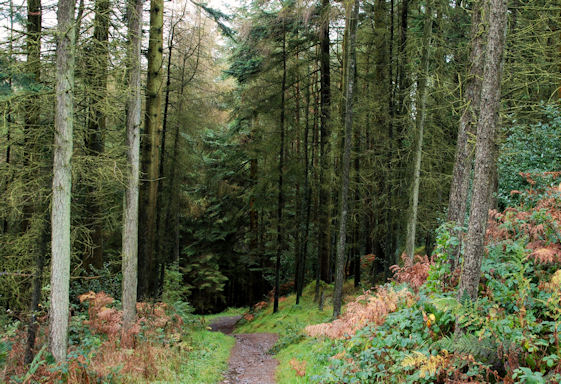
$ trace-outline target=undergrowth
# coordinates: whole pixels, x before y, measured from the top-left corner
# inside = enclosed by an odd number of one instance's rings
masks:
[[[454,239],[447,227],[441,228],[437,241],[438,245],[433,259],[418,258],[415,266],[394,267],[395,281],[373,292],[362,308],[350,308],[356,321],[345,322],[347,331],[330,332],[337,322],[307,328],[311,335],[334,339],[329,346],[331,358],[327,369],[321,374],[311,378],[309,382],[324,383],[557,383],[561,380],[560,350],[558,335],[561,325],[561,261],[559,247],[561,240],[561,192],[558,187],[537,191],[519,192],[521,205],[491,214],[487,235],[487,253],[482,265],[482,279],[477,302],[459,302],[456,298],[457,271],[450,271],[449,254],[450,244],[460,244],[460,239]],[[414,298],[413,302],[389,300],[395,306],[390,306],[387,299],[380,305],[369,308],[369,303],[384,298],[387,292],[400,292],[405,288]],[[368,325],[355,332],[356,325],[374,309],[376,316],[371,316]]]
[[[561,383],[561,348],[558,337],[561,326],[561,186],[514,192],[518,195],[519,206],[490,214],[487,236],[487,243],[478,300],[461,302],[456,299],[459,270],[451,270],[449,258],[455,256],[459,245],[462,252],[462,230],[445,224],[437,232],[437,246],[432,258],[417,256],[415,261],[392,267],[394,278],[386,283],[349,301],[342,316],[330,322],[330,307],[319,313],[313,300],[312,286],[307,288],[302,305],[295,306],[291,295],[281,303],[281,311],[273,315],[269,305],[239,328],[239,332],[278,332],[281,336],[274,350],[279,360],[277,379],[280,384],[305,383],[513,383]]]
[[[171,383],[182,382],[208,384],[219,382],[226,367],[230,350],[234,343],[234,338],[222,334],[209,332],[191,313],[191,307],[176,296],[173,303],[137,303],[137,320],[126,337],[134,343],[129,349],[121,345],[121,332],[122,313],[119,302],[103,292],[89,292],[79,296],[80,305],[76,307],[70,320],[68,358],[64,364],[56,364],[46,348],[47,328],[47,318],[45,314],[39,317],[39,330],[36,343],[39,347],[34,360],[29,366],[23,364],[26,335],[24,327],[18,322],[12,323],[4,322],[4,332],[0,340],[0,367],[2,371],[2,382],[11,383]]]

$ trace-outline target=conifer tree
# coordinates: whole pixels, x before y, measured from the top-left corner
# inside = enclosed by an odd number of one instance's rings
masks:
[[[491,148],[495,145],[499,116],[503,59],[507,20],[507,11],[506,0],[489,0],[489,29],[486,48],[486,54],[482,84],[480,113],[477,128],[477,133],[472,202],[463,264],[458,292],[458,296],[461,300],[465,297],[475,300],[478,294],[481,264],[484,252],[484,240],[487,223],[490,197],[491,181],[496,162]]]
[[[123,314],[123,337],[126,345],[126,333],[134,323],[136,315],[137,284],[138,280],[138,240],[139,168],[140,146],[141,102],[141,48],[143,0],[129,0],[127,4],[128,36],[127,58],[128,86],[126,128],[127,157],[129,169],[127,186],[125,192],[125,197],[123,221],[122,250],[122,268],[123,282],[122,292]]]
[[[470,138],[476,134],[476,124],[478,119],[481,93],[481,82],[483,75],[484,47],[484,37],[482,29],[482,1],[473,1],[470,41],[469,72],[466,79],[464,102],[465,107],[460,118],[457,137],[456,152],[448,206],[447,220],[458,226],[463,226],[465,222],[468,192],[472,167],[473,153]],[[458,257],[457,250],[450,260],[454,267]]]
[[[55,133],[52,196],[52,208],[51,223],[52,229],[51,254],[51,282],[49,334],[49,344],[50,350],[57,362],[65,361],[67,352],[70,264],[71,247],[70,238],[71,163],[73,144],[73,117],[74,63],[74,30],[75,26],[74,15],[75,4],[74,0],[59,0],[57,12],[57,54],[55,120]]]
[[[140,238],[139,259],[139,280],[140,284],[138,292],[139,297],[153,297],[156,293],[157,280],[156,249],[156,225],[158,197],[160,149],[160,144],[162,129],[162,102],[163,80],[163,20],[164,4],[163,0],[151,0],[150,13],[150,23],[146,93],[146,105],[144,131],[141,142],[142,150],[142,161],[141,165],[142,179],[140,194],[141,205],[139,231]]]
[[[344,281],[345,251],[348,213],[348,208],[352,138],[353,126],[353,106],[355,101],[356,55],[356,36],[358,24],[359,1],[355,0],[353,4],[346,5],[348,9],[347,16],[347,24],[349,32],[349,45],[346,50],[348,66],[348,72],[346,78],[345,91],[344,148],[343,156],[340,206],[339,219],[339,229],[337,247],[335,275],[335,284],[333,302],[333,317],[336,318],[340,315],[342,302],[342,289]]]
[[[429,71],[430,57],[430,49],[432,30],[432,7],[431,0],[428,0],[425,6],[425,15],[421,59],[421,71],[418,82],[417,91],[416,118],[415,117],[416,135],[414,156],[412,184],[409,210],[407,223],[406,246],[405,246],[407,257],[412,261],[414,257],[414,253],[417,221],[420,179],[421,164],[423,149],[423,143],[426,115]]]

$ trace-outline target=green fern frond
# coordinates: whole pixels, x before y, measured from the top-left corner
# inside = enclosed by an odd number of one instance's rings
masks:
[[[465,334],[459,337],[445,337],[437,341],[433,344],[433,348],[440,350],[447,350],[447,352],[468,355],[472,355],[477,360],[491,363],[496,360],[497,348],[496,342],[487,338],[481,339],[475,335],[471,334]]]

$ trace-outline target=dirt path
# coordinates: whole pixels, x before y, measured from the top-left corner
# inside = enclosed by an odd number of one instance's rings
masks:
[[[274,372],[279,362],[266,352],[276,343],[278,335],[269,333],[255,333],[253,334],[240,334],[234,335],[236,343],[231,352],[229,363],[229,370],[221,384],[275,384]],[[233,330],[237,322],[240,318],[238,315],[231,317],[224,317],[215,319],[210,326],[212,330],[230,334]]]

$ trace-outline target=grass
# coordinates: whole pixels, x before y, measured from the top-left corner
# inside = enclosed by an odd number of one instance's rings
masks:
[[[326,287],[324,295],[324,307],[321,312],[318,308],[318,304],[313,301],[314,295],[315,283],[310,283],[304,290],[299,305],[295,305],[296,297],[294,293],[279,300],[279,311],[273,314],[273,307],[271,303],[262,311],[256,314],[254,320],[249,322],[242,319],[236,329],[235,333],[252,333],[267,332],[278,333],[281,338],[287,331],[301,331],[308,325],[331,321],[333,309],[332,304],[332,287]],[[344,285],[343,292],[345,296],[355,296],[355,291],[352,280],[348,280]]]
[[[162,357],[157,364],[159,368],[158,379],[148,381],[157,384],[171,383],[214,384],[220,382],[223,378],[223,373],[227,370],[230,351],[235,343],[235,339],[219,332],[212,332],[204,330],[195,330],[186,337],[183,348],[176,348],[170,351],[170,353]],[[134,381],[140,383],[143,381]]]
[[[244,308],[229,308],[224,311],[220,313],[205,315],[200,315],[200,318],[204,320],[206,322],[208,322],[218,317],[235,316],[242,315],[247,312],[248,308],[246,307]]]
[[[295,344],[292,344],[281,350],[276,356],[279,361],[279,365],[276,372],[276,376],[278,384],[305,384],[318,381],[312,381],[312,377],[321,375],[329,364],[329,359],[325,352],[328,348],[330,342],[326,340],[322,340],[307,338]],[[305,376],[298,376],[295,369],[290,364],[294,360],[300,363],[305,362]]]

